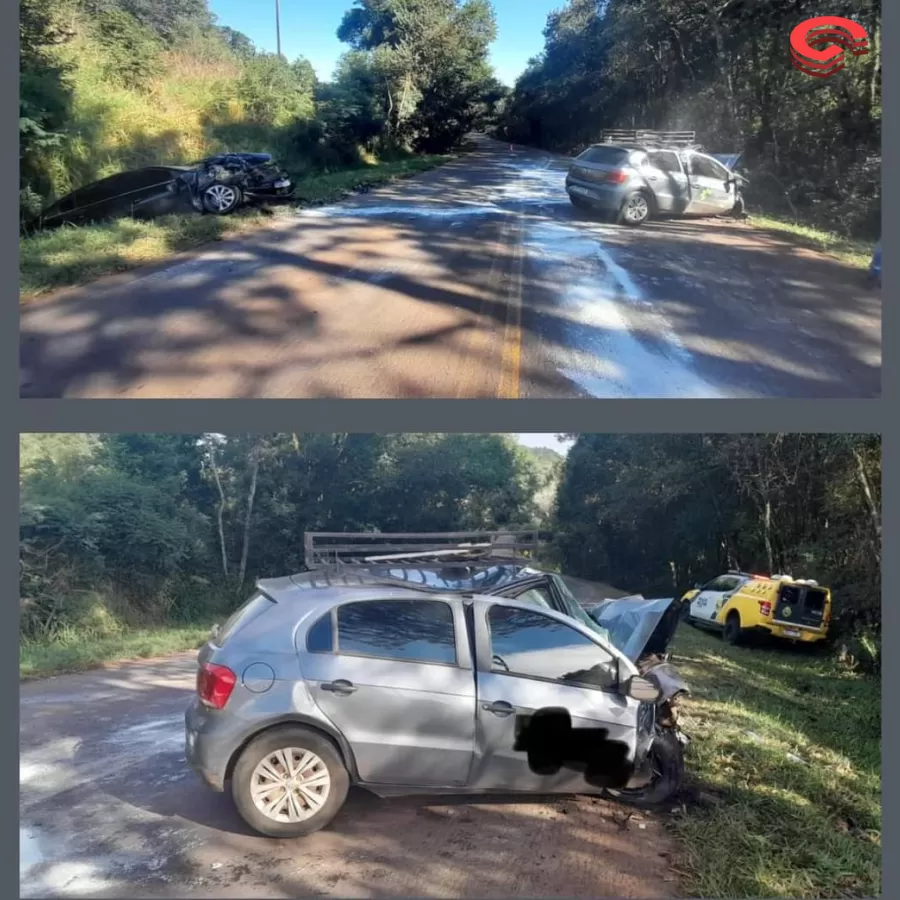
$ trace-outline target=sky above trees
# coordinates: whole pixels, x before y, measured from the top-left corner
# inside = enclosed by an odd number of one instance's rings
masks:
[[[336,33],[344,14],[352,5],[352,0],[328,0],[321,2],[306,0],[281,0],[282,51],[290,60],[302,55],[311,61],[320,79],[329,79],[339,56],[348,48],[338,40]],[[493,0],[498,26],[498,36],[491,49],[491,59],[500,80],[511,86],[526,67],[529,58],[541,52],[544,43],[542,31],[550,12],[561,5],[561,0]],[[243,32],[261,49],[274,52],[276,48],[275,0],[259,0],[250,4],[243,0],[210,0],[209,6],[221,24]]]

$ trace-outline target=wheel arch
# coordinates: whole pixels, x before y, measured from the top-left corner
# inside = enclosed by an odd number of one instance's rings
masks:
[[[255,739],[268,732],[281,727],[294,725],[304,727],[322,736],[334,746],[346,768],[350,777],[351,785],[359,782],[357,765],[350,745],[339,732],[321,721],[302,714],[288,714],[261,725],[249,734],[231,754],[225,769],[224,782],[231,779],[238,760],[245,749]]]

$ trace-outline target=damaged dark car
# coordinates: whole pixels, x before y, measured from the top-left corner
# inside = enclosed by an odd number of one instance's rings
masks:
[[[151,166],[125,171],[77,189],[45,209],[33,225],[39,228],[49,228],[65,224],[77,225],[117,218],[149,219],[168,214],[193,210],[214,215],[228,215],[249,202],[284,202],[294,195],[294,185],[284,170],[267,153],[225,153],[185,166]]]
[[[351,784],[381,796],[502,793],[545,794],[607,794],[644,807],[667,802],[681,788],[686,740],[675,720],[674,707],[688,689],[664,654],[678,618],[671,601],[608,602],[591,617],[572,596],[563,579],[498,550],[490,541],[461,549],[370,553],[361,559],[315,564],[303,574],[260,582],[253,597],[221,628],[216,627],[200,652],[196,694],[186,713],[186,760],[211,789],[230,792],[240,814],[256,832],[277,838],[307,835],[327,825],[342,807]],[[404,546],[400,535],[388,549]]]

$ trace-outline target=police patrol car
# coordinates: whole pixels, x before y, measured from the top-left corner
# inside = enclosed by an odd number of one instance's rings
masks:
[[[831,617],[831,592],[814,580],[796,579],[786,575],[761,575],[732,571],[686,593],[681,600],[687,609],[687,620],[694,625],[721,631],[727,643],[736,644],[751,633],[764,634],[794,642],[810,643],[826,640]]]

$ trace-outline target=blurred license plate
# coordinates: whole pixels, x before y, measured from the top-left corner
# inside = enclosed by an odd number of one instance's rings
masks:
[[[785,629],[785,636],[793,638],[800,638],[800,631],[795,629]]]
[[[289,187],[291,183],[289,179],[281,179],[283,180],[276,181],[274,185],[275,188],[278,189]]]

